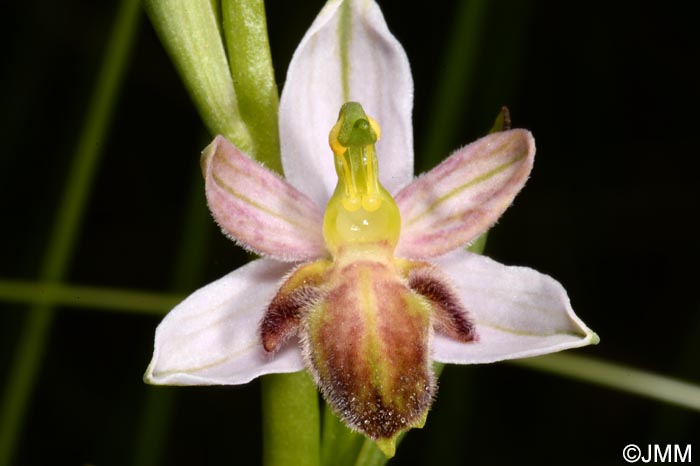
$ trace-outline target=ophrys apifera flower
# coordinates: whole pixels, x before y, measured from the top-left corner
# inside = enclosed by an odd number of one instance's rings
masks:
[[[216,221],[234,241],[264,256],[193,293],[165,318],[156,332],[155,351],[145,379],[156,384],[243,384],[262,374],[308,369],[326,400],[346,424],[373,439],[390,456],[398,433],[422,425],[436,391],[431,361],[470,364],[537,355],[593,343],[597,338],[572,311],[565,291],[554,279],[527,268],[507,267],[463,248],[493,225],[523,186],[532,167],[535,150],[533,137],[525,130],[504,131],[487,136],[459,150],[432,171],[413,181],[411,117],[412,81],[405,53],[388,30],[376,3],[364,0],[329,1],[309,30],[292,59],[280,106],[279,125],[286,182],[257,163],[220,136],[203,152],[202,163],[209,206]]]

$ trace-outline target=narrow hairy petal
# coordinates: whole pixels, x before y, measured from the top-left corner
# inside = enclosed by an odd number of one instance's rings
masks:
[[[209,147],[202,154],[202,168],[205,179],[207,201],[213,216],[225,234],[244,247],[257,253],[286,261],[302,261],[320,257],[325,254],[325,245],[322,234],[322,215],[318,206],[305,195],[276,175],[245,155],[223,137],[217,136]]]
[[[451,285],[437,267],[427,266],[414,268],[409,274],[408,279],[409,287],[428,301],[433,311],[433,327],[440,333],[454,340],[465,342],[475,341],[477,337],[475,327],[469,316],[467,311]]]
[[[285,175],[290,182],[313,198],[318,204],[325,205],[334,189],[336,181],[333,157],[328,145],[327,133],[335,122],[342,104],[348,101],[360,102],[367,113],[380,123],[383,129],[380,141],[376,145],[379,162],[380,182],[390,192],[395,192],[411,180],[413,169],[412,113],[413,82],[407,57],[401,45],[389,31],[379,8],[373,0],[331,0],[324,7],[302,40],[291,61],[280,103],[280,132],[282,159]]]
[[[458,295],[475,323],[479,338],[477,343],[461,343],[437,334],[433,345],[435,361],[464,364],[487,363],[502,360],[534,356],[597,343],[599,338],[574,313],[565,290],[557,280],[526,267],[505,266],[486,257],[459,250],[434,260],[453,280]]]
[[[317,288],[302,286],[287,294],[278,294],[270,304],[261,323],[260,332],[262,343],[266,351],[271,353],[275,351],[291,336],[297,333],[301,320],[307,309],[320,295]]]
[[[149,383],[163,385],[189,385],[242,384],[267,373],[295,372],[304,368],[298,343],[294,340],[283,346],[272,359],[265,353],[259,337],[258,328],[266,307],[274,296],[285,274],[289,271],[290,265],[267,259],[260,259],[246,265],[195,292],[177,306],[165,317],[156,330],[154,354],[144,378]]]
[[[315,305],[323,295],[322,285],[324,278],[324,274],[331,262],[325,260],[320,260],[313,263],[300,266],[290,273],[268,306],[260,326],[260,333],[263,346],[267,352],[274,352],[291,336],[297,333],[304,315],[308,312],[309,308]]]
[[[535,152],[534,140],[527,130],[518,129],[491,134],[472,143],[457,151],[435,168],[419,178],[398,193],[396,200],[401,212],[402,222],[401,238],[396,251],[397,256],[418,259],[436,257],[472,241],[494,224],[524,185],[531,170]]]

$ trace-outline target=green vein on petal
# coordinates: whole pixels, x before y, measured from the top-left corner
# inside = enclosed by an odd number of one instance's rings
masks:
[[[249,351],[258,346],[258,342],[254,340],[251,344],[235,352],[228,354],[209,363],[199,366],[188,366],[184,368],[178,368],[164,371],[162,370],[157,372],[158,377],[168,376],[180,373],[187,373],[189,374],[202,371],[215,366],[223,364]]]
[[[234,189],[223,181],[220,177],[212,173],[212,176],[216,183],[232,196],[274,217],[282,220],[289,224],[293,225],[302,229],[306,229],[306,225],[294,221],[284,216],[283,215],[268,208],[239,193]]]
[[[338,24],[338,34],[340,46],[341,77],[342,83],[343,98],[346,102],[350,100],[350,85],[349,81],[350,73],[349,47],[351,39],[351,10],[350,1],[343,1],[340,7],[340,16]]]
[[[474,178],[468,182],[454,189],[447,194],[438,199],[433,205],[436,205],[446,201],[452,197],[467,189],[483,182],[500,173],[509,167],[515,164],[526,157],[526,154],[505,163],[481,175]]]
[[[440,197],[425,210],[420,214],[407,221],[404,226],[409,226],[415,223],[421,219],[427,216],[437,208],[437,206],[447,201],[463,191],[486,181],[527,157],[527,153],[520,156],[508,162],[504,163],[485,173],[474,178],[455,188],[446,194]]]
[[[481,320],[477,320],[477,325],[491,328],[495,330],[519,336],[538,337],[548,337],[560,335],[563,336],[568,336],[580,338],[582,334],[578,333],[555,331],[549,332],[537,333],[530,331],[520,330],[509,328]],[[584,332],[585,335],[590,336],[589,332]]]

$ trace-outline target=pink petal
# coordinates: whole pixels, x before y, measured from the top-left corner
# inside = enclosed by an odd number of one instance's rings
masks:
[[[402,217],[402,231],[396,254],[402,257],[421,259],[436,257],[472,241],[494,224],[524,185],[532,167],[535,151],[534,139],[528,131],[519,129],[491,134],[478,140],[457,151],[435,168],[419,178],[399,192],[396,198]]]
[[[323,8],[300,43],[291,61],[280,103],[279,123],[283,166],[286,178],[295,186],[306,193],[320,205],[325,205],[334,190],[337,180],[334,168],[333,156],[328,144],[328,135],[337,118],[342,104],[348,101],[358,101],[382,129],[382,136],[376,147],[379,161],[380,181],[389,192],[395,192],[411,180],[413,173],[413,141],[411,117],[413,94],[413,82],[407,57],[401,45],[389,31],[379,8],[374,1],[360,0],[331,0]],[[348,86],[344,90],[344,79]]]
[[[305,195],[276,175],[245,155],[222,136],[217,136],[209,147],[203,152],[202,167],[205,178],[206,194],[210,210],[225,234],[246,248],[260,254],[286,261],[304,261],[325,255],[325,244],[322,233],[322,214],[318,206]]]
[[[276,292],[284,276],[291,269],[290,265],[267,259],[260,259],[246,265],[196,291],[171,311],[157,327],[153,357],[144,377],[148,383],[163,385],[192,385],[243,384],[263,374],[302,371],[304,364],[297,340],[291,341],[271,358],[264,351],[259,336],[258,327],[267,306]]]
[[[502,360],[534,356],[597,343],[599,338],[576,315],[571,307],[568,296],[562,285],[552,278],[527,267],[505,266],[486,257],[459,250],[433,261],[451,276],[460,298],[474,321],[479,342],[461,343],[436,333],[433,345],[433,357],[437,362],[462,364],[487,363]]]

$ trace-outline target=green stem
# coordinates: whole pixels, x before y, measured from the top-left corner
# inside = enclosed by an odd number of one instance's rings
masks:
[[[263,376],[262,384],[263,436],[264,440],[263,461],[264,466],[320,466],[320,421],[318,397],[315,385],[306,371],[289,374],[278,374]]]
[[[144,4],[147,12],[163,44],[179,72],[205,124],[212,135],[222,134],[239,148],[248,153],[253,150],[254,142],[240,114],[238,99],[230,73],[226,53],[220,32],[220,19],[218,15],[218,3],[210,0],[146,0]]]
[[[123,0],[120,4],[100,71],[85,122],[68,175],[65,192],[59,205],[40,274],[42,281],[57,282],[64,277],[75,247],[78,229],[82,219],[100,153],[116,100],[116,96],[124,73],[140,16],[139,0]],[[54,309],[50,303],[37,304],[30,309],[25,326],[20,336],[18,348],[11,368],[0,411],[0,466],[10,465],[22,426],[25,411],[36,380],[54,316]]]
[[[322,466],[350,466],[354,465],[358,452],[362,446],[365,439],[361,434],[350,431],[336,415],[332,413],[328,405],[324,402],[323,424],[321,450],[321,462]]]
[[[374,442],[368,439],[365,439],[355,461],[354,466],[382,466],[387,463],[389,459],[381,452]],[[397,448],[399,443],[405,434],[402,434],[397,440]]]
[[[520,366],[591,383],[691,409],[700,412],[700,387],[690,383],[623,365],[599,360],[593,358],[565,353],[560,353],[537,357],[511,361],[511,363]]]
[[[278,97],[267,34],[264,0],[223,0],[221,4],[224,36],[231,73],[239,101],[240,116],[250,132],[252,143],[251,155],[277,172],[282,173],[277,125],[278,107]],[[318,466],[320,459],[319,406],[316,388],[306,372],[301,373],[269,375],[262,379],[262,401],[264,444],[263,456],[264,464],[268,466],[289,465]]]
[[[164,293],[127,290],[99,287],[70,285],[47,282],[33,282],[13,280],[0,280],[0,301],[4,301],[30,304],[43,307],[66,306],[74,308],[86,308],[92,310],[111,310],[121,312],[148,314],[162,316],[175,305],[184,299],[185,295],[177,293],[168,294]]]
[[[170,425],[177,393],[178,387],[147,386],[145,402],[138,427],[134,455],[133,466],[148,466],[162,464],[161,458],[167,446],[167,436]]]
[[[240,115],[248,128],[253,142],[253,149],[250,155],[278,173],[282,173],[277,119],[278,109],[278,91],[275,79],[267,31],[264,0],[222,0],[223,31],[228,54],[230,70],[238,98]]]

